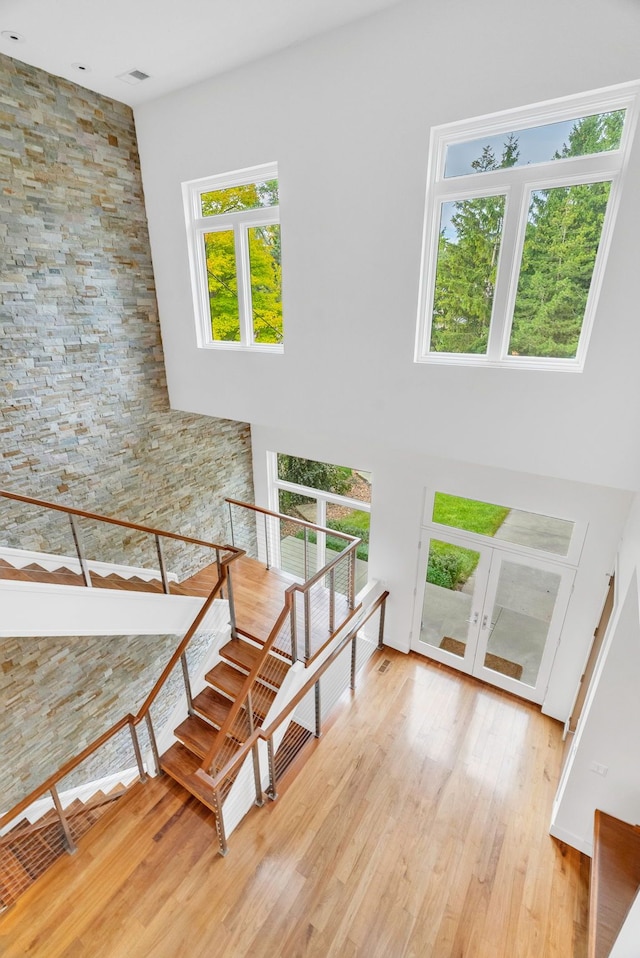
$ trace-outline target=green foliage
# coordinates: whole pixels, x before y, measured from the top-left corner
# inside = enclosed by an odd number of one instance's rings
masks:
[[[278,477],[290,482],[321,490],[338,494],[346,494],[350,490],[353,474],[352,470],[348,468],[278,453]],[[280,498],[280,510],[287,513],[287,507],[300,503],[307,502],[308,498],[300,494],[281,491]]]
[[[327,527],[345,534],[360,538],[362,541],[356,550],[357,558],[368,561],[369,536],[370,524],[370,513],[360,510],[355,510],[345,517],[340,519],[327,519]],[[345,546],[345,540],[338,540],[340,552]],[[334,548],[334,546],[329,544],[331,537],[327,536],[327,548]]]
[[[537,190],[532,193],[509,349],[513,355],[557,357],[575,357],[611,184],[604,182]],[[431,350],[461,353],[486,353],[502,228],[504,196],[489,196],[454,202],[450,220],[456,234],[452,237],[441,230],[435,286]],[[619,147],[624,119],[624,110],[577,119],[557,159],[601,152]],[[513,166],[519,156],[517,139],[511,134],[506,141],[499,161],[487,145],[472,166],[479,172]]]
[[[481,556],[475,551],[436,540],[431,540],[428,559],[426,581],[429,583],[453,590],[459,590],[474,572]]]
[[[248,234],[254,339],[258,343],[282,343],[281,259],[280,227],[277,223],[248,229]],[[237,270],[233,229],[204,233],[205,253],[213,340],[241,342],[237,286]],[[204,216],[269,206],[277,204],[277,180],[203,193],[201,199]]]
[[[478,501],[437,492],[434,499],[433,521],[453,527],[483,535],[494,536],[509,512],[509,508]]]

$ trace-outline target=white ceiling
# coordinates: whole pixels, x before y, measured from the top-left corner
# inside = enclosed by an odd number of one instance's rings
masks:
[[[0,51],[11,56],[133,106],[230,69],[392,5],[400,0],[0,0]],[[117,75],[136,69],[148,74],[150,78],[135,85],[126,84]],[[18,33],[24,39],[14,40],[5,34]],[[78,70],[77,63],[87,67],[86,71]]]

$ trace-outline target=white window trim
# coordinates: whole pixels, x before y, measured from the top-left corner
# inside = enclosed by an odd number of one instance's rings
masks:
[[[251,283],[248,238],[248,230],[255,226],[279,224],[279,206],[263,207],[207,216],[202,216],[201,193],[279,178],[277,164],[272,162],[237,171],[218,174],[182,184],[191,283],[196,324],[197,344],[199,348],[233,351],[246,351],[272,353],[284,353],[284,344],[255,343],[254,339],[253,318],[251,307]],[[238,303],[241,340],[237,342],[215,340],[212,335],[204,244],[204,233],[234,231]]]
[[[637,123],[639,82],[633,82],[591,92],[431,128],[430,139],[415,356],[415,362],[456,365],[579,372],[583,370],[621,194],[622,179],[629,162],[630,150]],[[611,180],[611,189],[575,359],[509,356],[508,350],[531,192],[537,189],[574,185]],[[489,195],[505,195],[505,210],[487,354],[444,353],[430,350],[433,304],[436,276],[441,203],[449,201],[470,199]],[[447,147],[453,144],[588,115],[621,110],[627,111],[619,150],[446,178],[444,170]]]

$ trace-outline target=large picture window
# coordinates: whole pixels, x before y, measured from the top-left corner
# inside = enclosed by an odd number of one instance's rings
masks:
[[[281,252],[277,168],[274,163],[187,183],[183,187],[194,301],[197,323],[199,345],[206,347],[246,348],[282,351],[283,341],[281,274]]]
[[[637,84],[629,85],[433,129],[431,138],[416,360],[551,368],[582,369],[636,118]]]

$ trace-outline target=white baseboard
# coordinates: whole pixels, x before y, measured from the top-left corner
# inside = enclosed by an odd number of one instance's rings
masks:
[[[33,563],[37,564],[47,571],[55,571],[61,568],[65,568],[79,575],[82,571],[79,558],[73,557],[5,547],[0,547],[0,557],[16,568],[22,568]],[[102,575],[116,574],[126,578],[138,577],[146,581],[162,578],[160,570],[109,563],[92,560],[87,560],[89,571]],[[178,582],[178,576],[174,573],[168,573],[167,578],[171,581]]]
[[[139,772],[136,766],[68,790],[59,793],[61,803],[64,809],[77,799],[84,802],[98,791],[108,792],[119,784],[128,785],[138,777]],[[54,807],[54,802],[50,796],[36,801],[18,816],[18,820],[26,819],[33,824]],[[15,820],[0,831],[0,835],[6,834],[16,824]]]
[[[590,857],[593,855],[593,843],[562,828],[552,824],[548,832],[551,836],[567,844]]]

